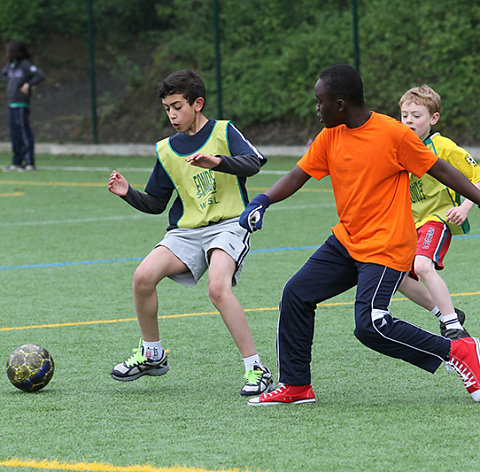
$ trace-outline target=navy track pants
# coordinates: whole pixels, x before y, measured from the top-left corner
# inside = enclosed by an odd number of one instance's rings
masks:
[[[12,164],[19,166],[24,165],[35,165],[34,146],[34,137],[30,126],[29,115],[29,107],[9,107],[9,118],[11,142],[13,155]]]
[[[352,259],[344,247],[333,234],[308,260],[305,264],[285,285],[281,299],[277,338],[277,347],[279,374],[279,382],[292,385],[304,385],[311,384],[310,362],[314,328],[315,311],[317,304],[357,286],[355,305],[355,336],[366,346],[385,355],[401,359],[433,373],[444,360],[448,360],[451,342],[447,339],[424,330],[411,323],[395,318],[389,312],[390,301],[405,273],[375,263],[363,263]]]

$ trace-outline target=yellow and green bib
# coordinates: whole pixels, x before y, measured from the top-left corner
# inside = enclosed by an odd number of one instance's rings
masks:
[[[447,224],[452,234],[461,234],[468,233],[470,229],[468,219],[460,226],[447,221],[446,214],[451,207],[461,205],[461,196],[428,174],[419,178],[410,173],[410,184],[412,212],[417,229],[428,221],[439,221]],[[467,151],[457,145],[450,139],[436,133],[423,141],[425,145],[433,152],[441,158],[455,167],[465,175],[473,183],[480,182],[480,168]]]
[[[176,224],[180,228],[193,228],[205,226],[223,220],[239,216],[245,208],[245,204],[237,176],[225,173],[193,166],[185,161],[186,157],[191,154],[184,155],[176,153],[170,145],[168,137],[156,143],[156,149],[158,160],[171,180],[182,203],[183,212]],[[211,155],[229,155],[227,132],[228,121],[217,121],[210,135],[203,145],[195,151]]]

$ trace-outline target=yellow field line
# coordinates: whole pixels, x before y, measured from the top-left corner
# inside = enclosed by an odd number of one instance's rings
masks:
[[[0,328],[0,331],[7,331],[31,329],[60,327],[99,324],[133,321],[137,321],[136,316],[131,318],[126,318],[107,320],[102,320],[82,321],[76,322],[58,323],[37,325],[14,327],[10,327]],[[211,312],[206,312],[190,313],[166,315],[159,315],[158,319],[177,318],[209,315],[218,315],[219,311],[215,311]],[[278,310],[276,306],[271,308],[264,308],[246,309],[243,311],[267,311]]]
[[[62,327],[112,323],[137,321],[137,317],[132,317],[130,318],[125,318],[106,320],[98,320],[58,323],[12,327],[6,327],[0,328],[0,332],[19,330]],[[218,315],[219,311],[213,311],[211,312],[204,312],[163,315],[158,315],[158,319],[178,318],[211,315]],[[351,301],[347,302],[339,302],[321,303],[317,308],[325,308],[339,306],[353,305],[355,301]],[[262,307],[260,308],[249,308],[243,310],[246,312],[273,311],[278,310],[278,307]],[[480,295],[480,291],[475,292],[470,292],[451,294],[451,297],[455,297]],[[400,297],[396,298],[393,298],[392,301],[406,301],[409,299],[405,297]]]
[[[333,193],[333,189],[327,189],[319,188],[321,189],[307,188],[303,188],[298,190],[298,192],[304,192],[323,193]],[[267,187],[252,187],[248,186],[248,190],[260,191],[264,191],[268,189]]]
[[[41,461],[26,459],[15,458],[11,459],[0,460],[0,467],[27,468],[45,470],[78,471],[85,472],[240,472],[240,469],[216,470],[214,471],[201,468],[180,466],[162,467],[155,467],[147,464],[124,466],[120,466],[95,462],[90,463],[82,462],[67,463],[56,460],[41,460]],[[248,472],[246,469],[242,472]]]
[[[88,187],[103,187],[107,188],[107,182],[102,183],[84,182],[86,183],[78,182],[50,182],[28,181],[4,180],[0,180],[0,184],[24,185],[31,186],[65,186]]]
[[[24,192],[14,192],[10,193],[0,193],[0,197],[9,197],[24,196]]]

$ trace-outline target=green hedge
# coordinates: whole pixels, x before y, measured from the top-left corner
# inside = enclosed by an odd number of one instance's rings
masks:
[[[313,87],[319,72],[332,64],[340,62],[354,63],[353,53],[352,2],[337,0],[324,1],[300,0],[293,2],[286,0],[220,0],[223,109],[245,128],[258,123],[304,123],[306,127],[316,128],[315,119]],[[406,89],[425,82],[439,92],[443,101],[443,112],[438,128],[441,132],[463,143],[480,142],[479,114],[480,73],[480,3],[463,0],[436,0],[432,1],[404,0],[359,0],[357,4],[360,68],[365,84],[367,103],[375,110],[399,117],[398,100]],[[171,12],[174,30],[165,31],[158,52],[159,61],[172,69],[188,66],[198,69],[205,76],[210,92],[216,90],[211,2],[200,2],[193,0],[174,0]],[[194,10],[201,16],[196,20],[191,16]]]
[[[240,0],[219,0],[223,110],[225,117],[235,120],[243,130],[257,126],[290,126],[294,129],[306,129],[305,133],[318,129],[314,107],[313,86],[320,71],[334,63],[345,62],[353,64],[352,0]],[[439,92],[443,100],[443,111],[438,130],[464,144],[480,142],[479,103],[480,79],[478,53],[480,49],[480,4],[467,0],[357,0],[360,61],[360,70],[364,80],[367,102],[372,109],[398,117],[398,100],[405,90],[420,83],[427,83]],[[113,115],[130,108],[128,103],[151,102],[154,85],[165,75],[178,68],[195,68],[206,80],[208,94],[207,112],[217,116],[217,89],[214,38],[214,2],[209,0],[103,0],[93,2],[96,31],[96,50],[112,53],[119,68],[128,61],[135,64],[135,47],[151,53],[151,62],[146,77],[132,78],[131,94],[111,111]],[[86,34],[86,2],[74,0],[1,0],[0,5],[0,28],[2,39],[17,37],[38,43],[49,34],[78,37]],[[167,126],[165,119],[161,118],[160,126]]]

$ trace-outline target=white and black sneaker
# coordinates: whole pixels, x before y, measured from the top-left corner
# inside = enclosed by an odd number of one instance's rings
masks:
[[[25,170],[23,166],[19,165],[12,164],[8,166],[4,168],[3,167],[3,171],[17,171],[21,172]]]
[[[457,315],[459,323],[462,325],[462,329],[455,329],[449,328],[448,323],[440,322],[440,334],[443,336],[448,338],[452,340],[457,340],[464,337],[470,337],[470,334],[463,327],[465,320],[465,313],[461,310],[457,308],[454,308],[455,312]]]
[[[272,375],[268,368],[258,364],[255,364],[253,369],[248,370],[245,374],[245,383],[239,395],[248,396],[259,395],[265,392],[267,393],[273,391],[275,387],[272,377]]]
[[[140,339],[140,344],[138,348],[133,349],[134,354],[127,360],[115,366],[111,371],[111,375],[115,380],[122,381],[132,381],[144,375],[159,376],[166,374],[169,369],[166,353],[163,351],[161,359],[153,361],[146,358],[143,354],[143,349],[142,342]]]

